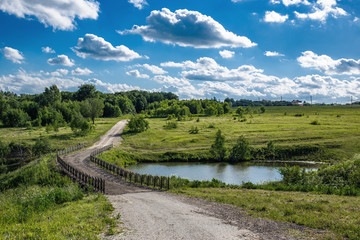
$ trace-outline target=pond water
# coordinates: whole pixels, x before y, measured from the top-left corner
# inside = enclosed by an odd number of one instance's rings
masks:
[[[129,166],[128,169],[141,174],[148,174],[162,176],[170,176],[174,175],[191,180],[211,180],[214,178],[229,184],[233,184],[240,185],[244,182],[251,182],[255,184],[263,183],[269,181],[278,181],[282,179],[282,177],[279,172],[280,166],[260,165],[250,165],[247,163],[230,164],[226,163],[139,163],[141,164]],[[306,167],[306,171],[316,170],[316,168],[312,168]]]

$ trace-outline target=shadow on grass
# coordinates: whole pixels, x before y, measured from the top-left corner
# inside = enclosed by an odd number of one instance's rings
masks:
[[[58,134],[49,136],[49,139],[62,140],[69,140],[73,137],[77,137],[72,133],[66,133],[64,134]]]

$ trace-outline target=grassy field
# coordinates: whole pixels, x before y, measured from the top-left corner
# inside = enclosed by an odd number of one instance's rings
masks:
[[[86,193],[76,184],[72,182],[69,178],[61,176],[56,170],[55,165],[55,155],[48,155],[40,160],[34,161],[24,167],[12,172],[0,175],[0,239],[98,239],[100,233],[110,234],[114,234],[117,219],[109,216],[113,210],[112,206],[102,194]]]
[[[32,144],[41,136],[49,139],[51,146],[55,149],[61,149],[75,145],[79,143],[86,143],[90,145],[95,142],[117,122],[123,118],[127,118],[127,116],[120,118],[102,118],[96,119],[95,124],[95,129],[89,134],[85,136],[76,136],[72,131],[70,127],[60,127],[58,132],[52,131],[46,133],[46,127],[35,128],[31,129],[21,128],[5,128],[0,126],[0,140],[4,142],[9,143],[13,141],[18,142],[22,142]]]
[[[166,160],[166,156],[177,153],[188,154],[200,158],[208,158],[208,151],[214,140],[216,131],[220,128],[226,139],[226,147],[231,148],[235,143],[237,138],[242,135],[249,139],[252,146],[256,148],[265,147],[269,141],[273,141],[276,147],[291,147],[303,145],[320,147],[323,151],[319,154],[301,157],[297,160],[340,160],[351,157],[356,153],[360,152],[360,106],[293,106],[289,107],[267,107],[265,114],[246,114],[246,122],[240,122],[238,117],[231,115],[207,117],[196,117],[183,121],[170,120],[177,123],[177,129],[167,129],[163,127],[169,120],[162,118],[149,118],[150,129],[142,133],[136,134],[125,133],[123,137],[125,141],[117,150],[113,150],[113,155],[120,155],[126,153],[131,154],[134,159],[156,161]],[[193,127],[199,128],[199,134],[190,134],[189,130]],[[310,124],[316,120],[319,125]]]
[[[299,224],[312,228],[327,230],[334,234],[325,234],[319,239],[343,239],[344,237],[350,239],[360,239],[360,197],[351,197],[293,192],[280,192],[259,190],[237,189],[211,188],[184,188],[182,189],[174,189],[173,192],[190,196],[202,198],[212,201],[233,205],[238,207],[246,213],[256,217],[270,219]]]

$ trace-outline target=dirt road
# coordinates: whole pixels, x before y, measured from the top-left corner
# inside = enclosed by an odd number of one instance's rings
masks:
[[[303,233],[310,230],[304,227],[295,225],[260,219],[256,219],[243,214],[240,209],[235,207],[177,195],[165,192],[151,190],[128,183],[99,168],[88,160],[88,158],[93,150],[107,145],[112,143],[116,144],[121,142],[121,134],[127,122],[125,119],[118,123],[101,138],[98,142],[88,149],[67,156],[63,159],[81,170],[93,176],[105,178],[106,182],[106,194],[115,209],[114,215],[120,214],[123,224],[119,227],[124,230],[119,234],[110,236],[101,236],[103,239],[158,240],[185,239],[208,240],[224,239],[228,240],[242,239],[246,240],[259,239],[307,239]]]

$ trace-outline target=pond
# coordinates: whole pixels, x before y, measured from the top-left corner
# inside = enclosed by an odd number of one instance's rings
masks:
[[[250,182],[257,184],[272,181],[278,181],[282,179],[282,177],[279,172],[280,166],[266,165],[250,165],[247,163],[230,164],[226,163],[139,163],[141,164],[129,166],[128,169],[141,174],[148,174],[162,176],[170,176],[174,175],[191,180],[211,180],[214,178],[229,184],[233,184],[240,185],[244,182]],[[316,168],[306,167],[306,171],[316,170]]]

